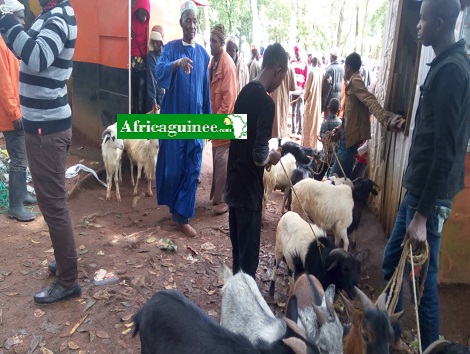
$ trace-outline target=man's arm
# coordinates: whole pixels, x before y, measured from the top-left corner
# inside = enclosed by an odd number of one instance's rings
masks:
[[[237,85],[236,70],[234,67],[232,68],[228,65],[226,65],[223,72],[224,82],[221,88],[222,104],[217,112],[212,112],[215,114],[229,114],[233,113],[233,111],[237,95]]]
[[[257,166],[264,166],[269,163],[275,164],[276,163],[274,154],[270,153],[268,143],[271,137],[273,120],[274,120],[275,108],[274,104],[271,101],[270,104],[265,106],[265,108],[261,110],[261,114],[257,121],[257,125],[256,136],[253,148],[252,156],[254,161]],[[280,153],[278,153],[279,157],[280,159]]]
[[[307,102],[310,98],[312,94],[313,75],[313,71],[309,71],[304,90],[304,102]]]
[[[328,103],[328,99],[332,88],[332,78],[328,71],[327,71],[324,76],[322,86],[322,98],[321,107],[322,113],[326,108]]]
[[[1,20],[0,27],[4,29],[15,53],[28,67],[32,71],[38,73],[43,71],[50,67],[57,58],[64,48],[66,40],[69,36],[69,26],[65,19],[59,16],[52,16],[46,20],[39,33],[35,39],[31,38],[18,21],[14,15],[8,14]]]
[[[13,84],[9,72],[7,65],[6,55],[11,54],[4,52],[6,53],[0,53],[0,105],[4,108],[7,113],[7,118],[13,122],[21,118],[21,112],[19,106],[18,98],[14,96]],[[1,47],[2,52],[4,48],[7,52],[10,49]],[[4,41],[1,37],[0,41]]]
[[[147,99],[152,105],[152,107],[155,107],[157,103],[157,90],[155,82],[156,82],[156,61],[154,56],[152,55],[148,55],[147,58]]]
[[[439,188],[442,185],[453,165],[457,149],[456,142],[456,137],[465,129],[463,125],[468,124],[465,119],[465,113],[461,112],[461,105],[463,101],[465,93],[465,88],[461,73],[456,65],[452,64],[444,67],[436,74],[430,94],[433,104],[434,126],[434,154],[430,171],[424,182],[424,188],[417,209],[418,212],[428,219],[431,215]]]
[[[364,82],[360,76],[355,76],[352,80],[348,88],[348,90],[358,98],[369,110],[370,114],[373,114],[376,118],[384,127],[388,128],[389,123],[397,115],[384,109],[377,99],[373,94],[369,92],[365,86]]]

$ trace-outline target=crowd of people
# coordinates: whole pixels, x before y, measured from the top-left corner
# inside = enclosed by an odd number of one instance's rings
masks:
[[[340,49],[331,48],[328,66],[325,59],[309,55],[304,63],[302,49],[295,45],[293,60],[279,42],[257,49],[227,33],[223,24],[214,25],[210,37],[210,54],[195,41],[198,23],[198,8],[192,0],[186,1],[179,7],[182,38],[165,43],[163,27],[148,28],[150,10],[148,0],[138,0],[132,11],[131,31],[132,113],[190,114],[247,114],[247,140],[212,141],[213,174],[210,197],[216,214],[228,213],[234,272],[243,271],[255,278],[259,260],[264,171],[266,166],[279,163],[280,151],[269,150],[268,141],[273,137],[287,137],[290,113],[290,133],[300,135],[302,146],[317,148],[317,141],[324,141],[328,132],[338,140],[337,158],[329,159],[330,172],[352,178],[357,151],[371,136],[371,116],[393,133],[403,129],[403,117],[385,110],[368,88],[371,79],[358,53],[348,54],[342,64]],[[58,280],[33,296],[36,303],[48,304],[73,298],[82,294],[78,281],[77,256],[72,225],[66,201],[65,176],[65,159],[71,140],[72,112],[68,103],[66,82],[70,78],[77,28],[73,9],[68,0],[38,0],[43,9],[28,32],[24,28],[24,7],[16,0],[0,0],[0,63],[2,96],[8,98],[0,104],[0,128],[4,134],[12,161],[10,171],[10,215],[22,221],[34,219],[22,205],[36,202],[26,191],[26,155],[29,163],[40,209],[49,228],[56,259],[47,266]],[[438,259],[442,226],[449,216],[453,199],[463,187],[465,157],[469,138],[470,100],[470,66],[463,40],[456,42],[453,31],[460,8],[459,0],[423,0],[417,36],[425,46],[432,46],[436,56],[421,90],[420,100],[404,183],[407,193],[400,208],[393,231],[384,253],[383,268],[385,281],[389,279],[398,263],[404,238],[409,237],[415,247],[427,240],[430,245],[430,265],[420,305],[420,322],[424,348],[439,337],[439,311],[437,289]],[[199,139],[161,140],[156,168],[157,203],[168,206],[174,220],[186,236],[195,237],[198,233],[189,222],[194,215],[204,141]],[[328,156],[334,156],[331,145],[327,147]],[[397,346],[400,330],[396,326]]]

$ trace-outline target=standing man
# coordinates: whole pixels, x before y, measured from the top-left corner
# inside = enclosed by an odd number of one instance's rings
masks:
[[[239,53],[238,44],[237,46],[238,40],[236,37],[232,36],[228,39],[226,47],[226,51],[232,58],[236,66],[237,72],[237,76],[238,88],[237,95],[241,91],[244,86],[249,82],[249,75],[248,68],[245,62],[240,58]]]
[[[148,43],[149,51],[147,57],[147,103],[146,112],[151,112],[155,113],[159,112],[162,103],[164,92],[163,88],[161,88],[157,80],[156,75],[156,65],[161,55],[163,46],[164,45],[163,38],[161,32],[157,31],[157,27],[162,27],[160,26],[154,26],[150,35],[149,45]]]
[[[210,39],[210,45],[212,57],[209,65],[210,85],[210,94],[212,110],[213,114],[232,114],[237,96],[238,88],[235,64],[229,54],[224,51],[225,37],[225,27],[221,24],[217,24],[211,32]],[[215,214],[223,214],[228,211],[228,207],[224,200],[225,189],[227,174],[227,164],[230,140],[212,140],[212,150],[213,166],[212,183],[210,197],[213,202]]]
[[[274,150],[269,151],[268,142],[271,137],[272,126],[274,117],[274,102],[268,94],[272,92],[279,86],[287,72],[288,61],[286,52],[279,43],[266,47],[261,71],[257,78],[245,86],[238,97],[235,106],[234,114],[247,114],[247,140],[231,140],[227,170],[227,187],[225,199],[229,207],[229,217],[230,237],[232,245],[233,266],[232,270],[234,274],[241,270],[254,278],[259,261],[262,205],[263,191],[263,178],[264,166],[278,163],[280,159],[280,153]]]
[[[8,41],[7,35],[2,33],[2,38],[0,38],[0,78],[0,95],[3,99],[0,104],[0,131],[2,131],[6,142],[6,148],[10,158],[9,173],[9,204],[8,213],[11,218],[15,218],[21,221],[31,221],[35,219],[35,215],[24,207],[24,203],[29,204],[35,204],[38,202],[27,191],[26,177],[27,163],[25,142],[21,111],[20,107],[19,88],[19,61],[8,47],[5,41]],[[24,6],[17,0],[7,0],[6,4],[16,17],[21,25],[24,25]]]
[[[436,57],[430,64],[430,69],[422,86],[419,106],[415,119],[415,126],[406,170],[403,181],[403,185],[407,192],[400,206],[393,230],[385,249],[382,268],[385,281],[389,280],[398,264],[402,249],[401,245],[406,237],[410,239],[414,249],[427,240],[430,248],[429,267],[419,308],[419,320],[423,351],[433,342],[439,339],[438,267],[441,237],[443,225],[449,216],[454,197],[464,187],[465,161],[470,133],[470,64],[465,49],[465,40],[456,41],[454,31],[460,8],[459,0],[424,0],[421,6],[419,22],[417,26],[419,39],[424,46],[432,46]],[[400,346],[400,330],[397,325],[395,348]],[[401,298],[396,310],[400,312],[402,305]]]
[[[341,87],[344,74],[344,69],[342,64],[338,60],[339,54],[339,50],[337,47],[333,47],[330,51],[330,61],[331,63],[328,67],[325,73],[323,81],[322,94],[322,112],[324,112],[324,118],[328,117],[327,116],[327,109],[328,105],[331,98],[336,98],[340,99],[341,91]]]
[[[297,87],[299,91],[292,94],[292,101],[295,101],[292,105],[292,134],[295,134],[297,125],[297,134],[300,135],[302,134],[302,125],[304,105],[303,102],[303,92],[305,85],[307,77],[307,67],[306,63],[301,60],[299,47],[295,45],[294,49],[295,57],[291,62],[293,68],[295,73]]]
[[[337,158],[330,171],[330,176],[336,174],[343,178],[343,170],[347,178],[351,179],[353,167],[357,150],[362,141],[370,139],[371,135],[371,127],[370,114],[373,114],[378,121],[385,127],[390,130],[395,131],[397,126],[400,121],[400,117],[384,109],[373,94],[368,91],[360,74],[361,60],[360,54],[352,53],[346,59],[345,64],[344,79],[347,84],[345,88],[345,94],[344,113],[342,127],[338,130],[341,134],[340,140],[338,148]]]
[[[180,8],[180,23],[183,33],[183,38],[169,42],[165,46],[156,67],[158,83],[166,90],[162,103],[161,114],[211,114],[211,109],[208,72],[209,56],[204,48],[194,41],[197,29],[197,7],[193,1],[185,1]],[[157,199],[159,205],[168,205],[174,220],[188,237],[195,237],[197,232],[189,223],[189,219],[194,216],[197,186],[202,162],[203,139],[198,139],[192,140],[160,140],[160,145],[156,169]]]
[[[38,0],[43,10],[33,23],[30,29],[27,33],[7,6],[0,4],[0,29],[6,34],[16,55],[21,57],[20,72],[20,100],[24,126],[27,155],[40,209],[48,226],[56,262],[48,264],[50,271],[57,275],[57,281],[42,291],[34,294],[34,302],[40,304],[49,304],[81,296],[81,290],[78,280],[77,257],[73,229],[66,200],[65,175],[66,154],[71,143],[72,131],[72,116],[68,100],[66,83],[72,73],[72,61],[77,35],[77,27],[73,9],[68,0]]]
[[[321,118],[321,94],[323,75],[321,68],[318,65],[318,57],[312,57],[310,70],[308,72],[307,82],[306,82],[304,95],[305,103],[304,128],[304,132],[302,136],[302,145],[309,148],[317,148],[318,132],[318,125]]]

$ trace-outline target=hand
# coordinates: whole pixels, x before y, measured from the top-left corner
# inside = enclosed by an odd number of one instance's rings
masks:
[[[181,67],[186,74],[190,74],[193,67],[191,64],[192,64],[192,60],[186,57],[185,57],[183,58],[182,58],[177,61],[178,63],[178,67]]]
[[[406,121],[402,116],[398,115],[396,115],[396,116],[392,118],[388,124],[387,129],[393,132],[398,132],[404,129],[404,124]]]
[[[336,142],[340,140],[341,136],[341,129],[336,128],[335,127],[332,131],[331,141]]]
[[[420,246],[420,245],[426,241],[427,234],[426,223],[427,219],[422,215],[418,212],[416,212],[406,232],[405,239],[409,237],[411,241],[413,250]]]
[[[22,130],[23,128],[22,118],[20,116],[20,118],[14,121],[13,122],[14,130]],[[2,0],[0,0],[1,3]]]
[[[271,150],[269,153],[268,158],[268,164],[275,165],[279,162],[281,158],[281,154],[279,151],[275,150]]]

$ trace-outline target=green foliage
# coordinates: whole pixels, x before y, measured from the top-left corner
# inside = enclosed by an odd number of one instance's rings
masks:
[[[287,42],[289,34],[288,31],[290,19],[291,7],[290,1],[280,0],[272,0],[270,1],[259,1],[260,9],[260,19],[263,28],[265,28],[271,40],[280,43]]]
[[[225,26],[227,33],[242,37],[240,36],[245,35],[249,43],[251,41],[252,33],[252,18],[249,0],[211,0],[210,3],[211,10],[209,15],[210,27],[211,29],[216,23],[221,23]]]

